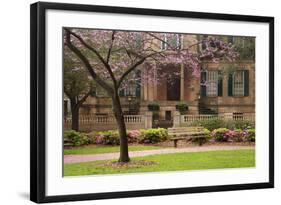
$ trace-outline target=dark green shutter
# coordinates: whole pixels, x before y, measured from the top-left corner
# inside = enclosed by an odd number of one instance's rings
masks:
[[[136,82],[136,97],[140,97],[141,93],[141,71],[139,70],[137,71],[136,72],[137,79]]]
[[[206,84],[205,86],[206,80],[206,73],[207,75],[206,71],[202,71],[204,72],[201,72],[201,90],[200,88],[201,97],[206,97]]]
[[[218,71],[218,96],[222,96],[223,94],[223,76],[221,71]]]
[[[249,96],[249,71],[248,70],[244,70],[244,96]]]
[[[228,96],[233,96],[233,75],[234,74],[230,73],[228,79]]]

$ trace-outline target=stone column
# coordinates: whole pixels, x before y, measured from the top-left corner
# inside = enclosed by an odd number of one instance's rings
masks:
[[[148,78],[144,77],[143,90],[143,100],[146,100],[144,101],[148,100],[148,89],[147,86],[148,88],[147,82],[148,84],[147,79]],[[144,74],[143,72],[143,74],[144,76],[148,74],[147,73],[146,69],[143,69]]]
[[[147,111],[143,117],[144,117],[145,128],[148,129],[148,128],[152,128],[152,112],[148,111]]]
[[[67,117],[70,117],[71,115],[71,106],[70,101],[71,100],[67,99]]]
[[[154,72],[153,76],[154,74],[153,78],[154,76],[153,89],[153,100],[156,100],[157,98],[157,86],[158,88],[157,81],[157,70],[156,66],[157,66],[155,62]]]
[[[176,111],[174,111],[173,118],[173,127],[180,127],[181,121],[180,123],[181,118],[180,120],[181,117],[180,112]]]
[[[183,101],[184,101],[184,66],[182,62],[180,69],[180,100]]]

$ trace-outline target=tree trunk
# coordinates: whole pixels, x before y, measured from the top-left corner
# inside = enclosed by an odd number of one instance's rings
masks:
[[[120,138],[120,156],[118,161],[121,162],[129,162],[130,160],[128,150],[128,142],[127,138],[126,127],[123,113],[120,101],[118,94],[116,94],[113,98],[112,96],[113,108],[114,116],[115,116],[118,126],[118,130]]]
[[[71,129],[77,131],[79,131],[79,108],[76,103],[75,101],[71,100],[71,106],[72,122]]]

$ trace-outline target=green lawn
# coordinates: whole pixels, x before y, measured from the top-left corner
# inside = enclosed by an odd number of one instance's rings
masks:
[[[72,148],[64,149],[64,153],[65,155],[74,154],[93,154],[108,153],[119,152],[120,148],[120,146],[84,146],[82,147]],[[130,145],[129,147],[129,151],[136,151],[149,150],[162,148],[164,147],[154,146],[136,145]]]
[[[128,167],[130,168],[122,167],[105,167],[100,165],[111,161],[101,161],[89,162],[73,164],[68,164],[64,165],[64,176],[78,176],[85,175],[106,174],[130,173],[141,172],[154,172],[165,171],[188,170],[215,169],[224,168],[255,167],[255,150],[226,150],[224,151],[214,151],[191,153],[179,153],[167,154],[155,155],[143,157],[132,158],[131,160],[146,160],[156,162],[157,164],[148,166]]]

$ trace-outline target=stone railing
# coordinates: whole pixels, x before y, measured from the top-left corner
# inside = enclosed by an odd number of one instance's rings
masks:
[[[232,120],[236,121],[241,120],[245,120],[254,122],[255,120],[255,113],[248,113],[238,114],[226,113],[215,115],[206,115],[202,114],[194,115],[180,115],[180,113],[179,112],[175,112],[173,120],[173,123],[175,127],[180,126],[186,126],[195,121],[207,121],[215,119],[228,120]]]
[[[95,131],[101,131],[106,130],[117,129],[117,123],[114,116],[110,115],[80,115],[79,118],[79,130],[82,131],[86,132]],[[127,129],[132,129],[151,128],[152,126],[152,112],[148,112],[144,115],[126,115],[124,116],[124,120],[126,124]],[[72,122],[71,118],[68,118],[64,120],[64,129],[71,129],[71,122]]]

